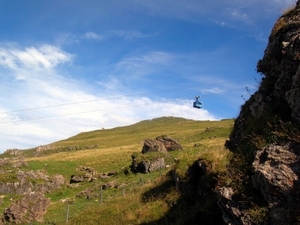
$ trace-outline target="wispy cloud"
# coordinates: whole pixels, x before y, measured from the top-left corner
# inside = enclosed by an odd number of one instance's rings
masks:
[[[89,31],[79,35],[67,33],[64,33],[60,34],[56,40],[57,45],[68,45],[77,44],[84,40],[106,41],[116,37],[127,41],[130,41],[143,38],[148,38],[154,36],[158,34],[145,34],[137,30],[122,30],[118,29],[120,30],[109,30],[102,33],[98,33],[94,31]]]
[[[130,40],[142,38],[146,38],[151,37],[156,34],[145,34],[139,31],[135,30],[112,30],[108,32],[108,36],[112,37],[115,36],[123,38],[126,40]]]
[[[88,32],[86,33],[85,33],[84,37],[88,39],[90,39],[103,40],[104,38],[104,36],[102,35],[97,34],[93,32]]]
[[[0,48],[0,64],[6,68],[15,71],[19,71],[25,69],[37,71],[44,70],[49,70],[55,67],[59,64],[61,64],[71,60],[72,56],[69,54],[61,50],[56,47],[48,45],[43,45],[39,47],[30,47],[23,49],[25,50],[20,50],[14,47]]]
[[[213,87],[215,88],[207,89],[202,89],[201,92],[205,94],[218,94],[225,93],[229,90],[226,89],[223,89],[222,87],[222,89],[218,87]]]
[[[155,66],[164,65],[169,65],[176,57],[177,56],[171,54],[171,53],[155,51],[156,52],[148,52],[144,54],[136,55],[127,57],[123,59],[119,62],[117,66],[120,68],[128,70],[135,70],[138,68],[142,68],[149,67],[149,65],[157,65]]]
[[[222,21],[218,24],[230,26],[237,22],[255,25],[260,22],[260,18],[273,15],[280,15],[282,10],[291,5],[295,4],[295,0],[283,0],[285,1],[277,0],[266,1],[256,0],[248,1],[232,0],[228,1],[210,0],[205,0],[199,1],[195,0],[187,1],[182,1],[174,3],[170,0],[163,0],[159,1],[136,1],[131,1],[136,5],[141,7],[132,7],[136,10],[144,9],[144,13],[151,15],[176,18],[183,20],[194,21],[192,22],[202,23],[206,21]]]

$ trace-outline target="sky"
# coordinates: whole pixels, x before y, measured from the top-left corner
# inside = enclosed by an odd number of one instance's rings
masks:
[[[257,61],[262,58],[267,45],[270,32],[275,22],[285,9],[295,4],[295,0],[200,0],[84,0],[0,0],[0,153],[12,148],[25,149],[47,144],[70,137],[79,133],[105,128],[105,129],[133,124],[138,122],[164,116],[181,117],[196,120],[216,120],[238,117],[241,105],[258,89],[262,76],[256,72]],[[197,109],[192,107],[195,96],[199,96],[203,104],[203,109]]]

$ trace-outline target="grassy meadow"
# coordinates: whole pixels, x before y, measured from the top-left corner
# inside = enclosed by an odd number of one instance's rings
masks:
[[[162,117],[157,119],[142,121],[133,125],[109,129],[104,129],[81,133],[75,136],[50,144],[53,150],[47,150],[36,154],[34,149],[24,150],[22,155],[28,165],[21,170],[40,170],[49,175],[60,174],[64,176],[67,184],[62,188],[46,194],[51,203],[44,217],[45,224],[165,224],[191,224],[200,219],[207,221],[199,224],[207,224],[214,215],[215,199],[207,199],[203,201],[197,201],[189,196],[185,196],[175,189],[175,184],[170,175],[171,170],[175,171],[184,180],[189,167],[199,158],[204,159],[211,164],[211,174],[223,173],[231,157],[231,152],[224,148],[224,144],[232,129],[234,121],[232,119],[217,121],[198,121],[172,117]],[[176,140],[182,145],[184,150],[169,152],[167,158],[168,167],[159,171],[143,174],[130,172],[131,155],[141,152],[144,140],[149,138],[153,139],[162,135],[167,135]],[[74,185],[68,184],[72,175],[76,173],[76,167],[85,166],[93,168],[98,173],[117,172],[117,175],[108,178],[98,179],[91,182],[84,182]],[[4,208],[9,206],[12,200],[21,196],[5,195],[0,205],[0,209],[3,213]],[[89,199],[75,196],[83,190],[88,190],[94,196]],[[112,181],[117,187],[104,190],[100,190],[101,185]],[[85,146],[93,146],[90,150]],[[9,157],[6,155],[1,155],[0,157]],[[126,175],[124,171],[130,171]]]

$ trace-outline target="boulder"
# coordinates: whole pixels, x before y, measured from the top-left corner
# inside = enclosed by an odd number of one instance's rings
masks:
[[[148,139],[144,141],[144,145],[142,149],[142,152],[143,154],[149,152],[161,152],[166,153],[167,151],[167,150],[162,142],[158,141],[159,140]]]
[[[300,149],[300,145],[293,145],[289,144],[284,146],[280,145],[271,145],[257,151],[253,165],[253,174],[252,178],[253,186],[261,192],[265,199],[271,207],[278,205],[286,209],[291,209],[295,207],[298,203],[300,190],[299,191],[300,183]]]
[[[159,136],[161,137],[157,137],[156,140],[162,143],[163,143],[164,147],[168,150],[166,151],[182,150],[183,148],[176,140],[170,137],[166,136]]]
[[[89,182],[93,181],[97,179],[97,173],[94,168],[83,166],[78,166],[80,167],[76,168],[76,174],[72,175],[70,180],[70,184],[75,183],[85,182]]]
[[[149,159],[145,159],[141,161],[138,162],[134,159],[133,159],[131,167],[131,169],[133,172],[146,173],[161,169],[164,169],[166,166],[164,158],[156,157],[157,158]]]
[[[85,175],[72,175],[70,181],[71,185],[73,183],[77,183],[84,182],[85,181],[84,176]]]
[[[144,146],[143,144],[142,152],[143,154],[149,152],[161,152],[165,153],[168,151],[181,150],[183,149],[181,145],[174,139],[163,135],[164,136],[160,136],[155,139],[148,139],[144,141]]]
[[[7,221],[9,223],[20,224],[31,223],[35,221],[40,223],[43,222],[43,215],[45,214],[48,207],[50,203],[50,200],[44,196],[44,194],[36,192],[32,192],[34,193],[28,193],[23,196],[20,200],[18,200],[12,204],[9,208],[5,209],[2,220],[6,225]]]

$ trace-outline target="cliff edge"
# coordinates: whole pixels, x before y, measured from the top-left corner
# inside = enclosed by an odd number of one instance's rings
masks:
[[[299,179],[300,171],[300,0],[295,6],[284,13],[276,22],[269,37],[269,42],[262,59],[258,61],[257,70],[263,76],[259,88],[242,107],[239,115],[235,122],[234,127],[226,146],[233,152],[234,156],[226,174],[220,175],[217,191],[219,195],[219,205],[223,212],[223,220],[228,224],[238,225],[243,224],[300,224],[300,183]]]

